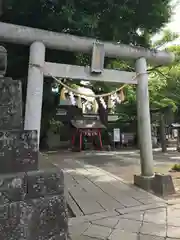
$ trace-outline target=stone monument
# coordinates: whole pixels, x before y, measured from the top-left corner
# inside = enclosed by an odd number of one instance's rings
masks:
[[[38,170],[38,142],[37,131],[29,130],[23,130],[22,107],[22,101],[21,82],[3,76],[6,72],[7,54],[6,49],[0,46],[0,239],[7,240],[64,240],[68,238],[68,224],[66,203],[64,195],[64,179],[63,172],[59,170],[53,169],[46,171]]]

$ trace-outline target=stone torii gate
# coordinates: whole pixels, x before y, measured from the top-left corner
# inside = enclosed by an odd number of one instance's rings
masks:
[[[131,83],[137,84],[137,105],[138,127],[138,131],[140,142],[141,168],[141,176],[148,178],[154,177],[151,133],[148,86],[147,61],[156,65],[163,65],[170,64],[174,59],[174,55],[165,51],[161,51],[151,50],[140,47],[136,47],[106,42],[99,42],[100,47],[93,47],[96,42],[96,39],[84,38],[66,34],[58,33],[27,27],[4,23],[0,22],[0,41],[26,45],[30,45],[30,51],[28,80],[26,104],[25,121],[24,130],[36,130],[40,133],[41,114],[43,87],[43,80],[44,76],[48,76],[48,73],[55,77],[60,77],[93,81],[123,82],[133,84]],[[92,53],[93,59],[91,68],[61,64],[45,62],[45,52],[46,48],[68,51],[86,53]],[[135,59],[135,65],[136,73],[131,73],[114,70],[103,70],[104,56],[113,58],[130,59]],[[137,76],[136,80],[131,80],[136,74]],[[97,63],[98,68],[95,67]],[[45,74],[43,73],[42,69],[44,70]],[[96,59],[101,58],[99,61]]]

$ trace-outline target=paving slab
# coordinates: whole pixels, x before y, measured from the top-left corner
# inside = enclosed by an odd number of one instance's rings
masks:
[[[103,192],[104,192],[112,197],[112,199],[114,199],[118,202],[120,206],[129,207],[137,206],[141,205],[141,201],[140,203],[139,201],[134,199],[134,198],[124,194],[118,189],[110,184],[105,182],[99,182],[97,183],[96,183],[99,188],[103,190]],[[129,190],[130,192],[130,189]]]
[[[179,218],[175,217],[168,217],[167,221],[167,225],[170,226],[179,227],[180,229],[180,215]]]
[[[140,230],[141,235],[142,234],[156,236],[162,237],[166,237],[166,224],[159,224],[151,223],[143,222],[142,226]]]
[[[78,205],[76,203],[70,194],[67,189],[65,189],[65,193],[66,199],[68,203],[69,207],[72,211],[73,208],[73,214],[76,216],[82,216],[84,215],[82,211]]]
[[[119,229],[115,229],[111,234],[108,239],[109,240],[121,240],[119,239],[128,240],[136,240],[138,239],[138,235],[135,233],[127,232]]]
[[[175,240],[180,239],[180,238],[166,238],[166,240]]]
[[[180,239],[180,238],[166,238],[166,240],[175,240]]]
[[[118,211],[120,215],[121,213],[121,215],[135,212],[144,211],[150,209],[154,209],[163,208],[167,206],[167,204],[163,203],[158,203],[160,202],[153,204],[146,204],[148,205],[141,204],[140,206],[132,207],[121,209],[116,209],[117,213]]]
[[[142,198],[138,199],[140,203],[141,202],[143,204],[148,205],[146,204],[159,203],[157,202],[161,203],[163,203],[167,202],[162,199],[155,196],[149,196],[145,198]]]
[[[111,228],[106,227],[102,226],[92,225],[82,234],[85,236],[93,237],[95,238],[104,240],[108,238],[110,235],[112,231]]]
[[[86,222],[91,222],[97,220],[103,219],[111,217],[116,217],[120,215],[117,212],[113,211],[105,211],[105,212],[93,214],[92,215],[88,215],[74,218],[70,218],[69,220],[69,224],[72,225],[81,223]]]
[[[78,224],[74,225],[76,224],[72,225],[69,225],[69,232],[70,236],[74,236],[73,237],[82,235],[85,231],[89,228],[90,224],[89,222],[85,222],[85,223]]]
[[[84,193],[86,194],[76,195],[78,194],[73,194],[73,192],[71,192],[72,195],[78,205],[81,209],[84,214],[85,215],[97,213],[104,212],[106,209],[102,207],[102,205],[96,201],[97,200],[93,198],[95,197],[91,195]]]
[[[93,221],[92,222],[93,225],[98,225],[111,228],[116,228],[117,225],[119,221],[119,217],[117,216],[118,217],[114,217],[102,219]]]
[[[144,212],[140,211],[141,212],[135,212],[128,214],[121,215],[121,219],[124,219],[122,218],[130,220],[143,221],[144,216]]]
[[[72,238],[67,240],[102,240],[100,239],[99,239],[92,237],[81,235],[79,236],[74,236],[73,238],[71,237]]]
[[[144,214],[144,222],[148,222],[160,224],[166,224],[167,218],[167,209],[165,208],[160,208],[156,209],[146,210]]]
[[[167,229],[167,235],[169,238],[173,238],[180,239],[180,227],[168,226]]]
[[[160,237],[149,235],[143,235],[141,233],[138,240],[165,240],[165,238],[164,237]]]
[[[120,229],[128,232],[135,233],[139,233],[140,231],[140,230],[142,223],[141,221],[132,220],[128,219],[120,219],[116,227],[118,229]]]

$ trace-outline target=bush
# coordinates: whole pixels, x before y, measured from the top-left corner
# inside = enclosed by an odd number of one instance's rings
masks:
[[[174,167],[173,165],[172,170],[180,172],[180,164],[174,164]]]

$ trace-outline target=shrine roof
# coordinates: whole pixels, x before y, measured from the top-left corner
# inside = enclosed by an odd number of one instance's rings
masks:
[[[98,120],[84,119],[80,119],[82,120],[71,120],[71,123],[75,128],[80,129],[105,129],[106,127]]]

